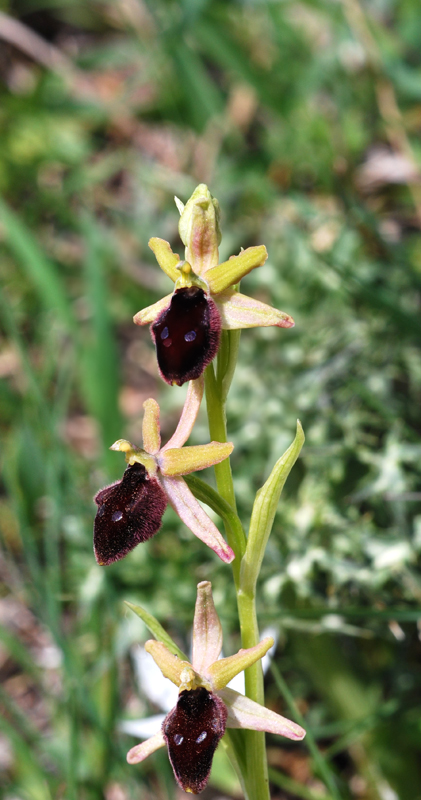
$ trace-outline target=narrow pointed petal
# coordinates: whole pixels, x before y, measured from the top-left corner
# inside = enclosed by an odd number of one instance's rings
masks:
[[[143,440],[143,446],[147,453],[154,455],[159,451],[161,443],[160,428],[159,420],[160,412],[158,403],[154,399],[150,398],[143,403],[144,413],[142,428]]]
[[[290,739],[298,741],[303,739],[306,732],[302,727],[292,721],[285,718],[229,688],[218,690],[218,694],[228,708],[227,727],[234,728],[242,728],[260,731],[264,731],[284,736]]]
[[[269,649],[273,646],[274,642],[273,637],[268,637],[252,648],[242,649],[235,655],[216,661],[209,666],[206,673],[209,677],[215,690],[223,689],[235,676],[264,656]]]
[[[197,595],[193,626],[193,646],[192,663],[194,670],[201,674],[206,672],[208,667],[219,658],[222,648],[222,627],[214,605],[211,584],[209,581],[203,581],[197,585]]]
[[[145,649],[152,657],[164,676],[170,680],[178,687],[182,681],[181,678],[183,672],[189,667],[191,671],[191,665],[187,662],[181,660],[169,650],[169,649],[164,643],[154,640],[148,640],[145,644]]]
[[[214,297],[222,322],[222,328],[230,330],[257,327],[262,327],[275,326],[287,328],[293,327],[295,323],[291,316],[268,305],[231,289],[228,289]]]
[[[146,759],[147,757],[160,748],[165,746],[165,740],[161,732],[159,732],[146,741],[131,748],[127,755],[127,762],[130,764],[134,764],[139,763]]]
[[[158,301],[154,304],[139,311],[133,318],[134,323],[141,326],[153,323],[156,319],[164,310],[170,306],[172,295],[171,293]]]
[[[179,477],[168,477],[162,476],[161,481],[170,503],[176,512],[191,531],[214,551],[226,563],[230,563],[235,558],[235,554],[225,541],[218,529],[204,511],[187,486],[183,479]]]
[[[184,405],[180,419],[175,432],[171,438],[161,450],[162,453],[168,449],[179,448],[183,446],[188,439],[194,426],[200,407],[204,390],[204,378],[202,374],[197,380],[190,381]]]
[[[162,453],[158,457],[158,461],[162,475],[171,477],[185,475],[195,471],[200,470],[221,462],[230,455],[234,447],[232,443],[226,443],[212,442],[206,445],[190,446],[186,446],[182,448],[169,449]]]
[[[175,282],[179,278],[179,273],[176,267],[180,260],[179,256],[173,252],[168,242],[159,238],[154,237],[150,239],[148,245],[153,252],[161,269]]]
[[[206,271],[218,263],[218,248],[221,238],[219,223],[220,210],[217,200],[213,198],[206,184],[200,184],[196,189],[186,204],[180,216],[179,227],[180,236],[186,248],[186,259],[191,265],[195,273],[200,276],[204,275]]]
[[[232,256],[229,260],[218,265],[207,271],[205,276],[212,294],[217,294],[237,283],[247,274],[254,269],[264,264],[268,256],[265,245],[250,247],[243,251],[237,256]]]

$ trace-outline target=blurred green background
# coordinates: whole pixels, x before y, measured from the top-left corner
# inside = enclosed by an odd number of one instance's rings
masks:
[[[294,315],[296,328],[245,331],[228,406],[228,428],[235,445],[233,464],[240,514],[247,525],[254,494],[293,437],[297,415],[306,429],[306,445],[284,491],[260,581],[259,612],[262,627],[274,625],[280,637],[274,667],[267,677],[268,705],[283,714],[303,713],[310,734],[300,746],[268,735],[273,797],[285,800],[415,800],[421,797],[421,627],[421,576],[420,400],[421,172],[421,13],[419,0],[238,0],[23,0],[0,3],[0,272],[2,281],[0,351],[1,476],[0,497],[0,796],[6,800],[121,800],[180,797],[163,750],[138,767],[127,767],[124,755],[136,740],[117,731],[119,722],[158,712],[136,685],[132,647],[149,637],[140,620],[125,610],[123,599],[141,604],[155,615],[184,648],[188,647],[197,581],[211,578],[224,629],[226,656],[239,647],[234,593],[229,570],[167,511],[160,534],[119,563],[106,569],[96,566],[92,552],[93,494],[123,472],[123,458],[107,449],[117,437],[139,440],[143,401],[150,395],[160,400],[164,435],[172,435],[185,391],[167,388],[159,378],[148,331],[132,325],[132,315],[172,289],[146,245],[151,235],[168,239],[181,255],[173,194],[185,201],[199,182],[206,182],[222,206],[222,259],[250,245],[266,243],[270,260],[243,281],[243,290]],[[217,759],[206,797],[237,796],[236,781],[222,756]],[[204,415],[193,433],[194,443],[209,440]]]

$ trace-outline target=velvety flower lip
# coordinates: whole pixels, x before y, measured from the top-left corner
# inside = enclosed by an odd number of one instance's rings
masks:
[[[213,754],[226,728],[244,728],[275,733],[299,742],[306,734],[302,727],[227,687],[232,678],[264,656],[274,643],[270,636],[254,647],[241,650],[233,656],[220,659],[222,644],[222,629],[213,601],[211,583],[205,581],[198,584],[193,629],[192,663],[179,659],[164,643],[153,640],[146,642],[145,647],[166,677],[179,687],[179,698],[177,704],[166,716],[161,731],[130,750],[126,758],[130,764],[139,763],[160,747],[167,745],[170,759],[177,782],[186,791],[197,794],[205,788],[209,777]]]
[[[233,449],[232,443],[211,442],[205,445],[183,447],[190,434],[197,416],[203,394],[203,378],[190,383],[182,413],[176,431],[168,442],[162,448],[159,421],[159,405],[151,398],[144,403],[143,436],[143,449],[137,447],[126,440],[121,439],[114,443],[110,449],[124,452],[128,465],[122,479],[98,492],[95,498],[98,508],[94,525],[94,552],[98,564],[107,565],[121,559],[138,544],[150,538],[159,530],[166,505],[170,503],[183,522],[227,564],[234,560],[234,554],[215,525],[190,491],[182,476],[218,463],[228,457]]]
[[[263,265],[267,258],[267,249],[262,245],[247,248],[219,265],[218,246],[220,241],[219,218],[219,206],[205,185],[201,183],[185,206],[176,198],[180,214],[179,232],[185,247],[185,261],[181,260],[166,241],[154,237],[148,242],[161,268],[175,283],[174,292],[136,314],[133,321],[139,325],[151,324],[151,334],[157,349],[158,364],[162,377],[169,383],[180,385],[186,381],[199,376],[214,357],[218,348],[221,329],[231,330],[261,326],[293,327],[294,321],[288,314],[238,292],[236,286],[242,278],[252,270]]]

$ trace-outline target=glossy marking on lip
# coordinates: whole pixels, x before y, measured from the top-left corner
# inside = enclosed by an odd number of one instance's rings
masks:
[[[150,538],[159,530],[163,514],[167,504],[167,498],[156,478],[150,478],[143,465],[136,463],[126,468],[122,479],[98,492],[94,499],[98,507],[94,525],[94,551],[97,562],[101,565],[107,565],[121,559],[138,544]]]
[[[225,731],[227,715],[227,708],[219,697],[201,687],[194,690],[181,692],[176,707],[169,713],[164,721],[162,731],[168,748],[169,756],[177,781],[184,790],[197,794],[204,789],[208,780],[214,753],[219,742]]]
[[[221,321],[218,310],[214,302],[201,288],[193,286],[176,290],[167,309],[162,312],[151,326],[151,334],[156,347],[158,364],[162,377],[170,384],[176,383],[180,386],[187,381],[198,378],[217,353],[220,339]]]

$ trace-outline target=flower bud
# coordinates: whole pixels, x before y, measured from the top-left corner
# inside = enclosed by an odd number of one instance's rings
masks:
[[[196,275],[203,275],[210,267],[218,265],[218,247],[221,240],[221,233],[219,223],[220,211],[218,201],[212,197],[208,188],[205,184],[200,184],[193,193],[182,211],[179,223],[179,230],[180,236],[186,248],[186,259],[191,265]]]

